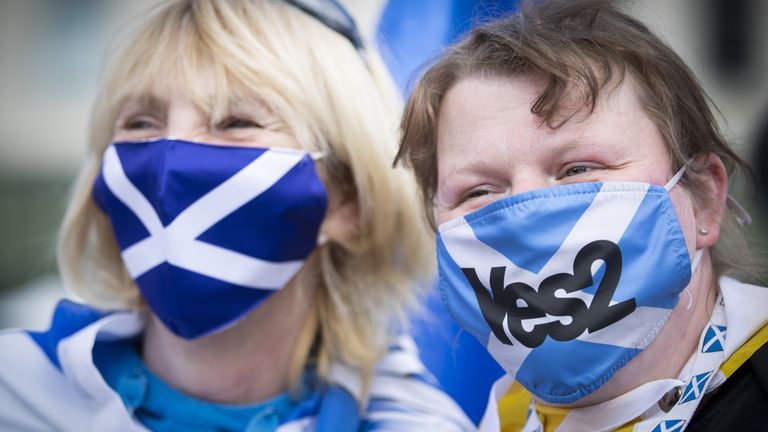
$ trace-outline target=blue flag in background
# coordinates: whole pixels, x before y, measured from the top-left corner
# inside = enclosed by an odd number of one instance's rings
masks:
[[[375,36],[380,52],[403,96],[407,98],[421,74],[441,55],[445,47],[457,41],[476,25],[513,13],[517,7],[518,0],[389,0],[384,9]],[[438,292],[434,289],[427,301],[428,316],[415,320],[412,324],[413,334],[419,347],[423,362],[437,378],[448,394],[454,398],[475,423],[479,423],[486,406],[491,386],[504,372],[475,338],[463,331],[447,312],[441,302]]]
[[[475,26],[511,14],[516,10],[518,0],[389,0],[383,11],[376,34],[376,41],[381,54],[402,94],[407,97],[421,74],[430,64],[440,56],[444,48],[457,41]]]

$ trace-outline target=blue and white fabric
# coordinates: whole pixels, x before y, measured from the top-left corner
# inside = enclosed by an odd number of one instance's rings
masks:
[[[721,369],[722,363],[729,358],[763,327],[768,323],[768,288],[742,283],[732,278],[724,277],[719,280],[719,295],[708,324],[700,336],[698,348],[691,356],[677,377],[652,381],[615,398],[599,404],[570,410],[557,428],[556,432],[609,431],[631,424],[634,432],[648,432],[681,431],[685,429],[705,396],[718,388],[725,382],[726,377]],[[487,409],[480,427],[480,432],[498,432],[500,425],[498,401],[504,396],[513,384],[512,376],[505,376],[494,384]],[[663,411],[658,402],[670,391],[678,387],[682,393],[680,400],[667,412]],[[529,415],[523,431],[543,431],[540,420],[536,415]],[[712,350],[712,341],[717,338],[720,349]]]
[[[241,147],[205,144],[164,138],[142,142],[121,142],[110,145],[105,152],[101,171],[94,183],[93,198],[110,219],[126,267],[153,311],[169,329],[181,337],[195,338],[230,326],[291,279],[317,245],[319,228],[326,211],[327,195],[309,154],[294,149]]]
[[[50,330],[39,333],[16,330],[0,331],[0,430],[27,431],[82,431],[86,430],[111,431],[146,431],[146,427],[136,419],[119,394],[105,380],[94,363],[93,352],[95,344],[103,342],[110,343],[133,339],[142,333],[145,322],[144,314],[126,311],[103,313],[86,306],[65,301],[58,305]],[[295,408],[274,430],[281,432],[308,431],[343,431],[416,430],[466,431],[476,429],[457,405],[434,384],[434,380],[421,363],[410,336],[394,338],[389,352],[377,365],[372,381],[366,409],[357,416],[361,385],[355,373],[342,365],[332,365],[330,381],[325,389],[307,393],[307,397],[296,402]],[[348,419],[358,419],[353,425]]]
[[[668,193],[683,174],[681,169],[666,186],[635,182],[602,182],[573,184],[531,191],[498,200],[474,212],[441,225],[437,237],[438,264],[441,290],[448,310],[460,324],[481,342],[508,373],[533,394],[550,403],[571,403],[596,390],[647,346],[657,335],[691,278],[691,262],[683,235]]]
[[[719,326],[711,325],[707,328],[702,345],[702,352],[715,352],[722,351],[725,344],[725,337],[727,333],[727,328],[724,326]]]
[[[446,48],[465,36],[476,26],[513,13],[518,9],[519,0],[379,0],[381,13],[375,31],[376,45],[392,77],[404,98],[408,97],[421,74],[426,70],[429,63],[441,56]],[[505,373],[477,340],[466,332],[450,317],[442,303],[435,282],[426,300],[423,316],[417,316],[411,324],[413,336],[420,350],[424,364],[436,377],[445,389],[459,404],[474,422],[478,424],[486,405],[488,392],[493,383]],[[466,374],[466,370],[472,370],[471,379]]]
[[[429,64],[443,54],[443,50],[456,42],[474,27],[511,14],[517,9],[520,0],[388,0],[382,9],[376,32],[376,41],[381,55],[403,95],[407,97],[421,74]]]

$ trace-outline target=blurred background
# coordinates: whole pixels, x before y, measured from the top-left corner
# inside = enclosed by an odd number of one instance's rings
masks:
[[[39,330],[47,327],[51,310],[58,299],[68,295],[56,274],[54,248],[56,235],[70,189],[84,154],[89,110],[97,89],[104,55],[116,34],[158,1],[154,0],[0,0],[0,328],[23,327]],[[736,179],[732,186],[733,193],[752,215],[755,223],[749,229],[759,251],[765,252],[768,222],[765,187],[768,177],[764,167],[768,152],[768,25],[768,2],[760,0],[622,0],[624,7],[663,37],[692,68],[722,114],[720,120],[722,129],[741,155],[753,165],[758,182],[753,184],[745,178]],[[516,0],[340,0],[349,8],[370,47],[378,46],[405,96],[425,61],[439,53],[442,45],[454,41],[475,22],[515,9]],[[417,338],[426,356],[425,361],[449,391],[457,387],[473,406],[461,403],[473,419],[479,418],[489,383],[502,372],[488,359],[482,360],[489,370],[488,377],[452,383],[441,377],[440,368],[482,370],[477,356],[486,355],[483,348],[456,332],[451,351],[428,348],[432,330],[426,329]],[[432,298],[429,309],[439,311],[439,302]]]
[[[94,98],[105,52],[116,33],[154,4],[158,0],[0,0],[0,328],[11,326],[43,328],[56,297],[65,295],[56,275],[53,249],[58,225],[63,213],[69,190],[84,152],[90,104]],[[623,3],[628,10],[662,35],[693,69],[722,113],[721,122],[723,129],[742,155],[753,164],[759,176],[764,168],[757,160],[761,146],[758,142],[768,138],[768,96],[768,25],[768,2],[757,0],[636,0]],[[448,41],[459,34],[425,34],[422,27],[423,15],[408,19],[390,14],[383,20],[388,5],[386,0],[342,0],[356,19],[369,45],[382,41],[381,34],[384,30],[391,41],[393,28],[407,37],[410,23],[422,30],[420,38]],[[765,217],[751,185],[743,181],[735,185],[737,196],[754,215],[755,239],[765,239]],[[500,2],[463,0],[421,0],[415,8],[428,13],[446,14],[446,9],[478,8],[478,4]],[[421,51],[406,59],[394,73],[399,84],[405,88],[415,78],[411,69],[438,52],[422,46]],[[386,50],[385,56],[391,65],[392,50]]]

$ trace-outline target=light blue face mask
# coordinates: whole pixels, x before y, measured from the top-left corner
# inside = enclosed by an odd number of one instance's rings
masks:
[[[483,344],[504,369],[533,394],[549,403],[571,403],[595,391],[638,354],[656,337],[691,279],[692,266],[685,240],[668,192],[680,180],[684,167],[664,186],[635,182],[603,182],[574,184],[530,191],[499,200],[463,217],[442,224],[438,229],[437,244],[439,284],[446,307],[457,321]]]

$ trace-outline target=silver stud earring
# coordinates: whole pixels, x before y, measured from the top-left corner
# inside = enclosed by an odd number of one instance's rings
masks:
[[[705,228],[699,228],[698,232],[702,235],[707,235],[709,231]]]

